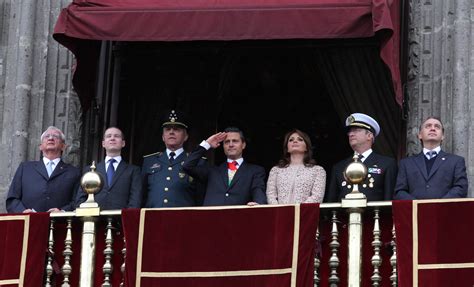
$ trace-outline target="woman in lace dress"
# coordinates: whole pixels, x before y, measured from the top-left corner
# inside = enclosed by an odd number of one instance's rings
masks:
[[[322,202],[324,196],[326,181],[326,172],[321,166],[317,165],[312,157],[312,146],[309,136],[305,133],[297,129],[294,129],[286,134],[284,140],[282,157],[276,166],[272,168],[269,174],[266,191],[268,204],[285,204]]]

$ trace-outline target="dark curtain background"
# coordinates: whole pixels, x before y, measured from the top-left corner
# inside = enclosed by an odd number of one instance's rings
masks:
[[[327,91],[342,122],[344,122],[348,115],[355,112],[365,113],[373,117],[378,121],[381,128],[381,132],[375,141],[374,150],[382,154],[394,157],[398,156],[399,139],[401,123],[400,107],[396,103],[391,78],[387,68],[380,58],[379,53],[379,48],[375,46],[354,46],[350,47],[332,47],[315,49],[315,57],[306,63],[319,69],[327,87]]]

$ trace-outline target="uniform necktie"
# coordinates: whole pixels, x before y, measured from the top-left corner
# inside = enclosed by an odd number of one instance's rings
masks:
[[[362,162],[362,159],[365,157],[361,154],[356,153],[359,160],[360,161]]]
[[[46,166],[47,172],[49,177],[50,177],[53,171],[53,166],[54,162],[53,161],[49,161]]]
[[[169,155],[169,162],[172,163],[173,163],[173,162],[175,158],[174,159],[175,153],[176,152],[170,152]]]
[[[113,163],[117,162],[115,161],[117,160],[113,159],[113,158],[109,160],[109,165],[107,171],[107,180],[109,187],[111,184],[115,173],[115,169]]]
[[[437,156],[437,152],[433,150],[432,151],[428,151],[427,154],[430,160],[435,157]]]

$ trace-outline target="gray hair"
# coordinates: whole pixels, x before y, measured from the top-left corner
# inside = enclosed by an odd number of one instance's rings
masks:
[[[42,142],[43,140],[46,135],[48,131],[54,130],[59,132],[60,136],[61,139],[63,143],[64,143],[66,139],[64,133],[58,128],[54,126],[49,126],[41,135],[40,139],[41,139]]]

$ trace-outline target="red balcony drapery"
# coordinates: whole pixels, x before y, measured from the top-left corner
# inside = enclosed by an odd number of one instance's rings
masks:
[[[302,204],[287,206],[265,206],[253,207],[239,206],[226,208],[162,209],[131,209],[123,211],[122,217],[127,250],[126,265],[126,278],[128,286],[250,286],[299,286],[313,286],[315,239],[319,216],[319,204]]]
[[[0,215],[0,286],[39,286],[43,280],[45,265],[45,260],[47,253],[47,245],[49,226],[49,213],[31,213],[33,214],[17,215],[13,214],[9,215],[5,214]]]
[[[472,246],[474,239],[474,199],[454,199],[452,200],[435,200],[393,201],[393,208],[394,222],[396,231],[398,262],[397,260],[399,287],[416,286],[425,287],[460,286],[474,286],[474,250]]]
[[[91,78],[86,76],[92,72],[80,69],[94,69],[95,65],[89,63],[96,60],[99,47],[94,40],[133,41],[186,41],[209,40],[218,41],[241,40],[307,39],[364,38],[376,36],[380,39],[381,57],[390,69],[397,103],[401,104],[402,96],[399,66],[400,48],[400,0],[247,0],[213,1],[209,0],[189,1],[155,0],[75,0],[61,12],[54,31],[54,38],[73,52],[79,60],[75,76],[75,86],[81,95],[81,85],[86,85]],[[83,106],[88,107],[83,98]]]

